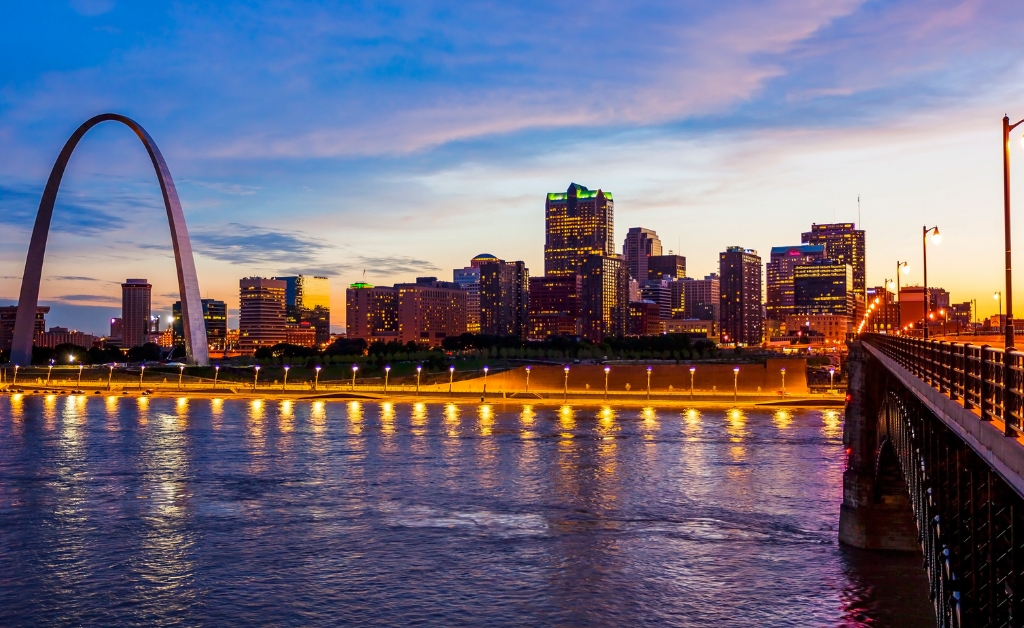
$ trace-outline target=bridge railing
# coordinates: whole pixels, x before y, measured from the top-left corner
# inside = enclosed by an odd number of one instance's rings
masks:
[[[861,339],[874,347],[922,380],[946,394],[952,399],[960,401],[966,409],[978,410],[981,420],[990,421],[996,418],[1004,423],[1006,436],[1024,435],[1024,419],[1021,402],[1024,397],[1024,353],[1012,349],[1008,351],[981,345],[876,334],[865,334]]]

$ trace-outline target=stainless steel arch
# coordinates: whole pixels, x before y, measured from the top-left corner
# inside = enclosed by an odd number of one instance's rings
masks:
[[[157,146],[147,131],[129,117],[111,113],[105,113],[94,117],[82,124],[67,141],[53,167],[42,196],[34,226],[24,271],[14,330],[11,362],[23,364],[31,363],[35,314],[37,306],[42,267],[49,227],[61,180],[72,153],[83,136],[93,127],[102,122],[115,121],[128,126],[141,140],[151,159],[160,185],[170,227],[182,307],[182,320],[186,346],[186,359],[190,364],[205,365],[209,362],[207,338],[197,277],[191,246],[181,207],[170,172]]]

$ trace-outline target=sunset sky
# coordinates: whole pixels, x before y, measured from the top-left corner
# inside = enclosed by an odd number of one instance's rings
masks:
[[[1002,214],[1001,117],[1024,118],[1024,13],[1016,2],[800,0],[693,2],[309,2],[184,3],[78,0],[6,3],[0,35],[0,303],[16,302],[34,213],[50,168],[67,137],[89,116],[112,110],[138,120],[158,142],[175,179],[191,233],[202,292],[237,309],[239,277],[322,273],[332,278],[334,327],[344,325],[344,287],[356,280],[388,284],[428,274],[445,279],[481,251],[526,263],[535,276],[543,273],[544,197],[574,182],[614,193],[617,242],[635,225],[657,230],[666,248],[685,255],[691,277],[717,271],[717,253],[732,244],[758,250],[766,262],[771,246],[796,244],[812,222],[857,221],[867,230],[868,285],[893,277],[897,259],[912,265],[904,284],[921,283],[921,226],[940,226],[943,244],[929,250],[929,283],[949,289],[955,302],[978,298],[982,315],[995,314],[994,290],[1002,290]],[[155,177],[144,150],[128,129],[107,122],[88,134],[73,158],[60,193],[47,252],[40,303],[54,308],[47,322],[105,334],[105,318],[119,313],[121,280],[142,276],[154,283],[154,308],[167,315],[177,295],[169,233]],[[1024,152],[1016,132],[1012,143],[1016,241],[1024,252]],[[1024,259],[1018,253],[1018,281],[1024,281]]]

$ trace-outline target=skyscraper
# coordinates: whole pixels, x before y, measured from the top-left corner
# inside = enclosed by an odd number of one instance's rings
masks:
[[[579,273],[585,258],[594,255],[615,256],[613,237],[614,204],[611,193],[600,190],[593,191],[572,182],[566,193],[551,193],[547,195],[546,208],[545,276],[571,276]]]
[[[776,321],[784,321],[786,316],[794,312],[794,287],[793,283],[794,269],[798,266],[825,258],[824,245],[817,245],[804,245],[772,247],[770,255],[770,260],[766,265],[766,315],[768,319]]]
[[[10,351],[13,343],[14,328],[17,312],[17,305],[13,306],[6,306],[0,307],[0,351]],[[45,314],[50,311],[50,307],[37,307],[34,324],[33,335],[45,332]]]
[[[855,314],[856,299],[852,287],[852,268],[843,262],[831,259],[820,259],[794,268],[794,313],[798,315],[839,315],[851,317]]]
[[[398,290],[398,310],[399,340],[403,343],[413,342],[433,347],[441,344],[445,338],[460,335],[466,332],[466,293],[454,283],[437,281],[435,277],[418,277],[415,284],[398,284],[394,287]]]
[[[128,279],[122,285],[122,334],[121,347],[125,349],[143,345],[149,342],[149,336],[151,324],[151,286],[146,279]]]
[[[480,265],[479,303],[480,329],[481,333],[493,335],[526,337],[528,330],[528,304],[529,274],[523,261],[509,262],[495,259]]]
[[[662,279],[666,276],[675,279],[681,279],[686,277],[686,258],[682,256],[669,254],[671,255],[664,255],[652,256],[647,259],[647,272],[646,279]],[[638,278],[642,282],[645,278]]]
[[[648,279],[648,259],[653,256],[662,256],[662,244],[655,231],[640,227],[633,227],[628,230],[623,246],[623,254],[630,277],[642,283]]]
[[[364,339],[369,343],[378,340],[386,342],[398,339],[398,289],[394,287],[376,287],[363,281],[351,284],[346,293],[346,332],[348,337]]]
[[[659,306],[658,314],[659,320],[666,320],[672,317],[673,303],[673,285],[674,281],[662,279],[649,279],[643,283],[641,290],[641,300],[655,303]]]
[[[628,315],[628,272],[624,262],[621,258],[602,255],[592,255],[584,259],[580,272],[582,279],[582,316],[581,325],[583,337],[595,343],[601,342],[607,337],[625,334]]]
[[[720,289],[720,279],[718,274],[712,273],[703,279],[687,278],[681,280],[683,295],[683,309],[682,318],[691,319],[713,320],[718,321],[721,306]]]
[[[227,324],[227,306],[225,302],[212,299],[201,299],[204,323],[210,351],[222,351],[226,350]],[[172,306],[173,324],[172,322],[173,344],[178,345],[184,344],[183,325],[181,319],[181,301],[176,301]]]
[[[722,341],[750,345],[761,344],[763,328],[762,299],[761,259],[754,250],[733,246],[720,254],[720,314]]]
[[[582,332],[581,324],[582,300],[582,278],[579,274],[568,277],[531,277],[529,281],[529,328],[527,336],[531,339],[542,339],[552,336],[580,336]]]
[[[862,301],[866,300],[865,247],[865,231],[857,230],[854,223],[832,223],[830,224],[812,224],[811,231],[802,234],[801,240],[803,244],[823,245],[825,258],[848,264],[852,267],[854,292]]]
[[[480,266],[485,263],[498,260],[494,255],[485,253],[475,256],[471,261],[470,266],[453,270],[453,280],[462,289],[466,291],[467,313],[467,332],[476,334],[480,332],[481,319],[480,306]]]
[[[286,342],[286,308],[285,295],[287,283],[281,280],[251,277],[240,280],[239,343],[239,350],[245,353],[250,353],[262,348]]]
[[[300,276],[274,277],[275,280],[285,281],[286,285],[285,295],[286,313],[286,322],[289,326],[298,327],[304,322],[308,322],[316,330],[316,344],[325,345],[330,341],[330,293],[329,278],[323,277],[298,275]]]

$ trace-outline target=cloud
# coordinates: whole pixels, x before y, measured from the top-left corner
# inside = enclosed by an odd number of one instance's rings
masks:
[[[267,263],[279,264],[283,263],[296,264],[315,263],[323,252],[328,251],[332,248],[320,240],[305,233],[296,231],[274,230],[256,226],[237,223],[232,223],[215,230],[200,230],[190,235],[195,251],[210,258],[237,264],[250,264],[263,265]]]
[[[428,261],[403,256],[387,257],[370,257],[362,256],[358,258],[366,272],[371,275],[389,275],[413,273],[440,270],[438,267]]]
[[[96,236],[109,234],[130,221],[140,207],[155,206],[153,197],[116,190],[106,190],[95,195],[71,194],[63,191],[59,194],[49,228],[51,232],[68,233],[85,236]],[[38,211],[41,193],[39,189],[32,186],[6,185],[0,184],[0,224],[30,230],[34,224]]]
[[[234,183],[214,182],[191,179],[181,179],[179,183],[199,186],[211,190],[223,193],[224,194],[238,196],[247,196],[255,194],[260,188],[257,186],[246,185]]]
[[[46,280],[67,281],[81,281],[96,282],[105,281],[96,278],[81,276],[53,276],[45,278]]]
[[[116,4],[116,0],[70,0],[69,5],[78,14],[89,17],[105,14],[113,10]]]
[[[57,301],[61,303],[72,304],[82,303],[97,304],[121,304],[122,298],[108,295],[90,294],[68,294],[53,297],[47,300]]]

